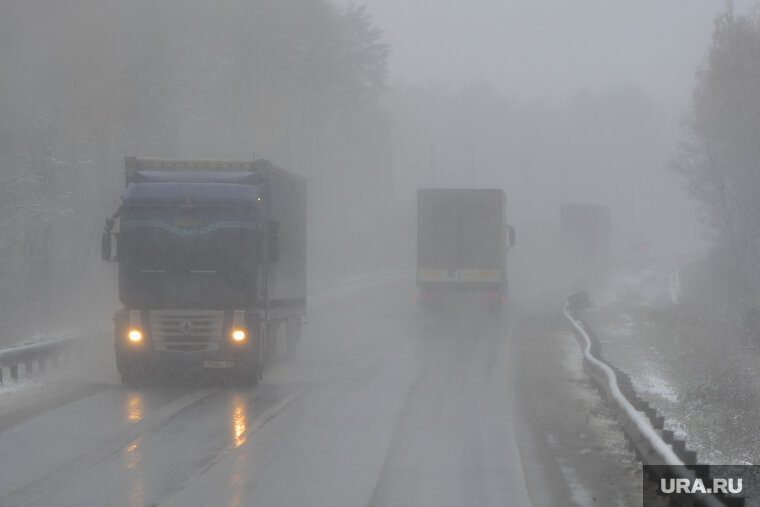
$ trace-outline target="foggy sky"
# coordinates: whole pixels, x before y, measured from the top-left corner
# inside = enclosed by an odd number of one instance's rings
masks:
[[[390,61],[391,83],[432,82],[455,86],[471,82],[489,82],[502,93],[527,99],[572,95],[582,90],[595,91],[624,84],[636,86],[667,102],[686,104],[694,81],[694,71],[701,61],[709,44],[715,15],[726,7],[724,0],[474,0],[470,2],[442,0],[365,0],[376,23],[385,30],[385,39],[393,46]],[[734,0],[736,13],[746,13],[756,2],[752,0]]]

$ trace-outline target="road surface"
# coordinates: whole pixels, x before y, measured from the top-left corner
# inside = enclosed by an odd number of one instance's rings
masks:
[[[524,353],[538,363],[535,350],[515,346],[519,303],[496,316],[472,310],[429,315],[410,303],[415,287],[399,276],[385,276],[316,295],[310,302],[309,319],[296,359],[271,369],[258,386],[246,389],[211,384],[133,387],[120,386],[112,362],[112,339],[106,331],[85,372],[78,371],[62,376],[55,385],[9,404],[0,413],[0,506],[95,506],[369,506],[555,505],[568,490],[551,463],[540,431],[529,431],[531,413],[562,419],[563,415],[532,408],[523,414],[517,394],[516,364]]]

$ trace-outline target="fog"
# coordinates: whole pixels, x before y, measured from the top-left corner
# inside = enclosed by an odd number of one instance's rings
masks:
[[[149,2],[115,3],[78,1],[67,4],[4,2],[0,43],[3,189],[6,194],[3,264],[11,287],[23,286],[22,295],[9,296],[9,308],[54,307],[71,291],[82,297],[101,288],[109,271],[95,259],[99,222],[118,205],[123,155],[230,159],[264,157],[311,179],[311,230],[310,273],[316,282],[344,274],[413,265],[414,190],[418,187],[502,187],[507,191],[511,219],[526,239],[545,226],[547,238],[555,232],[559,202],[611,203],[616,245],[646,240],[664,251],[694,248],[701,240],[693,210],[667,168],[679,139],[679,118],[687,108],[694,76],[709,43],[713,17],[724,5],[720,2],[540,2],[482,2],[464,5],[433,2],[369,1],[356,39],[341,50],[330,31],[336,11],[323,2],[259,3]],[[368,60],[364,70],[349,66],[347,58]],[[748,2],[734,2],[738,13],[748,10]]]
[[[511,401],[491,388],[492,349],[501,353],[495,367],[507,370],[507,358],[502,321],[444,319],[433,323],[405,308],[401,313],[384,291],[402,287],[404,302],[416,296],[416,193],[419,188],[503,188],[507,195],[507,221],[517,229],[517,245],[509,252],[510,296],[521,310],[552,289],[555,297],[567,288],[559,236],[559,212],[562,202],[608,205],[612,224],[611,255],[601,268],[625,259],[630,244],[645,244],[651,258],[689,259],[714,247],[733,198],[693,184],[703,167],[683,155],[685,145],[708,130],[694,120],[718,114],[694,99],[710,95],[710,49],[715,47],[716,17],[729,8],[738,16],[751,13],[756,0],[717,1],[493,0],[454,2],[427,0],[220,0],[68,0],[3,0],[0,11],[0,346],[23,341],[36,334],[82,333],[108,337],[90,371],[99,381],[117,383],[111,350],[114,312],[119,308],[116,267],[99,258],[104,220],[117,210],[124,187],[124,156],[238,160],[267,159],[308,179],[308,293],[316,302],[315,332],[328,337],[325,350],[315,341],[304,349],[306,368],[277,371],[276,378],[285,385],[330,382],[319,367],[326,363],[347,378],[382,369],[380,337],[400,340],[388,363],[402,372],[387,389],[382,376],[373,377],[367,390],[400,405],[418,367],[434,373],[415,397],[431,412],[415,412],[397,428],[386,410],[382,416],[389,439],[398,429],[410,443],[439,407],[425,404],[456,367],[460,344],[454,332],[473,334],[473,369],[489,376],[466,384],[467,410],[453,410],[465,428],[468,410],[479,410],[480,385],[489,386],[488,408],[498,407],[498,424],[511,422]],[[743,264],[724,292],[740,287],[760,302],[760,257]],[[755,200],[748,196],[739,207],[747,221],[725,219],[749,232],[735,244],[748,251],[757,246]],[[756,132],[757,123],[726,126],[728,141],[705,145],[726,154],[738,133]],[[735,320],[750,330],[760,328],[754,303],[748,302]],[[756,146],[749,143],[727,166],[751,169]],[[739,171],[730,189],[754,188],[753,171]],[[371,406],[360,386],[351,391],[368,413],[391,405]],[[427,362],[440,337],[447,365]],[[328,316],[353,303],[350,325]],[[354,289],[384,313],[356,303]],[[388,455],[404,462],[404,439]],[[737,263],[725,255],[716,265],[730,271]],[[498,434],[501,427],[486,416],[487,430]],[[346,367],[354,356],[367,367]],[[692,283],[711,287],[709,275]],[[746,108],[741,104],[729,110],[739,116]],[[414,350],[414,364],[403,354]],[[501,442],[512,453],[517,444]]]
[[[501,186],[507,190],[515,222],[556,220],[557,202],[592,202],[611,204],[617,250],[632,240],[649,242],[661,251],[698,249],[702,239],[692,205],[667,167],[679,141],[681,118],[689,108],[696,70],[701,65],[712,34],[714,17],[725,7],[724,2],[561,2],[484,1],[471,4],[369,0],[368,4],[393,49],[389,62],[392,94],[399,104],[391,108],[395,119],[394,166],[398,189],[435,184],[441,186]],[[749,12],[754,1],[732,2],[738,15]],[[429,174],[434,164],[436,176]]]
[[[366,4],[394,50],[390,59],[391,83],[435,83],[446,86],[458,86],[472,82],[488,82],[506,96],[529,100],[571,96],[583,90],[599,91],[624,85],[640,88],[671,107],[687,106],[696,67],[700,64],[711,36],[714,16],[725,8],[725,2],[720,0],[659,2],[652,0],[638,2],[583,0],[570,3],[559,0],[549,0],[541,2],[482,0],[466,4],[428,0],[405,2],[401,0],[367,0]],[[737,14],[746,14],[755,3],[751,0],[737,0],[733,2]]]
[[[414,167],[431,168],[430,144],[435,145],[436,184],[446,186],[503,186],[509,193],[512,211],[517,217],[549,219],[555,215],[557,201],[615,203],[612,210],[618,244],[634,239],[660,243],[677,249],[698,243],[700,234],[693,219],[694,212],[674,178],[666,170],[678,142],[680,119],[689,105],[695,74],[711,38],[713,17],[725,6],[722,2],[539,2],[480,2],[474,5],[432,2],[368,2],[393,49],[390,60],[392,90],[410,99],[394,109],[399,125],[394,162],[401,189],[434,182],[428,172],[410,179]],[[418,126],[419,139],[411,140],[408,118],[419,121],[421,102],[428,105],[429,126]],[[737,13],[747,12],[753,2],[734,2]]]

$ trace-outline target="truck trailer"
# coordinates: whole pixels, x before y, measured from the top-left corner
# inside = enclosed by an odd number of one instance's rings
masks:
[[[506,223],[506,193],[501,189],[417,189],[417,283],[420,292],[416,299],[417,303],[424,304],[454,295],[472,299],[486,299],[499,307],[506,302],[508,290],[507,263],[507,250],[515,244],[515,229]]]
[[[294,354],[306,311],[306,180],[263,159],[250,161],[182,160],[125,157],[125,190],[119,210],[107,220],[102,240],[102,259],[118,262],[118,292],[123,307],[114,315],[116,364],[124,384],[131,384],[158,374],[177,372],[223,372],[225,376],[250,384],[259,380],[265,367],[279,357]]]

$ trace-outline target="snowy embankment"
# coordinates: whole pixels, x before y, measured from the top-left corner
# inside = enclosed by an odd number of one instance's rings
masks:
[[[697,312],[680,304],[681,278],[680,262],[672,261],[658,261],[645,266],[624,266],[608,279],[589,289],[593,307],[586,312],[586,320],[600,339],[603,356],[629,374],[637,391],[666,417],[666,425],[698,452],[699,460],[717,464],[730,463],[750,463],[760,461],[760,439],[756,435],[756,422],[760,417],[760,352],[735,340],[721,339],[721,325],[702,312]]]
[[[44,371],[48,362],[57,363],[64,355],[68,357],[71,348],[77,339],[83,336],[82,332],[77,329],[69,329],[53,334],[36,334],[29,338],[17,343],[8,346],[0,347],[0,386],[10,388],[18,392],[23,386],[24,382],[19,383],[20,380],[25,380]]]

